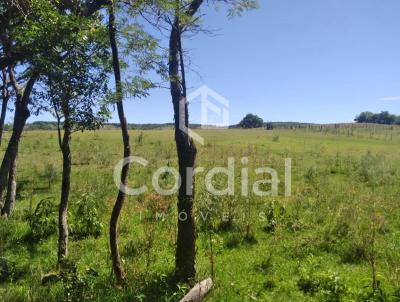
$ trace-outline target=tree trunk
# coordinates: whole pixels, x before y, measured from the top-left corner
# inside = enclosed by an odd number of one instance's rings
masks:
[[[116,104],[118,112],[118,116],[120,121],[123,143],[123,150],[124,158],[130,157],[130,147],[128,127],[124,111],[123,100],[123,96],[120,67],[116,34],[116,30],[114,8],[113,4],[111,4],[109,10],[109,37],[112,50],[113,67],[116,87]],[[110,231],[110,246],[113,270],[118,284],[121,285],[124,283],[125,274],[121,262],[118,246],[118,219],[125,200],[125,194],[123,191],[119,190],[111,216],[109,233]],[[129,164],[127,164],[122,167],[121,176],[121,183],[126,187],[128,180]]]
[[[175,275],[178,280],[183,281],[188,281],[194,278],[196,273],[195,266],[195,244],[196,236],[195,223],[192,211],[194,198],[194,180],[193,171],[195,163],[196,153],[196,147],[186,131],[181,129],[188,129],[189,125],[188,120],[188,106],[186,98],[185,75],[182,57],[180,29],[179,21],[177,18],[171,31],[169,50],[169,65],[170,87],[174,111],[175,129],[175,137],[181,181],[178,197],[178,215],[177,242],[175,260]],[[181,78],[179,75],[179,68],[180,66]],[[190,190],[186,190],[189,186]]]
[[[19,144],[21,136],[27,120],[30,116],[30,112],[28,107],[30,95],[37,77],[33,76],[29,80],[25,88],[19,91],[16,91],[16,106],[14,118],[14,123],[11,137],[10,139],[0,167],[0,200],[3,196],[8,184],[8,178],[9,172],[13,163],[16,159],[18,152]]]
[[[8,103],[8,98],[4,98],[3,96],[3,101],[1,110],[0,119],[0,146],[1,146],[3,138],[4,127],[6,115]]]
[[[28,108],[24,106],[18,105],[18,99],[17,101],[17,107],[15,112],[14,123],[11,137],[8,144],[0,169],[0,198],[2,198],[7,187],[8,182],[7,182],[10,169],[17,156],[19,147],[19,143],[26,121],[30,115]]]
[[[0,145],[1,147],[5,121],[6,116],[7,108],[10,95],[9,94],[7,86],[7,74],[5,68],[2,72],[3,80],[2,100],[2,106],[0,116]]]
[[[7,217],[9,217],[12,213],[14,209],[16,196],[16,159],[12,162],[11,168],[9,173],[8,182],[7,193],[3,209],[1,211],[1,215]]]
[[[68,212],[68,203],[70,188],[71,162],[71,154],[70,145],[71,137],[72,133],[68,115],[64,113],[65,118],[64,127],[64,132],[61,147],[62,154],[63,160],[62,183],[60,203],[59,208],[59,215],[58,226],[59,230],[58,249],[58,262],[60,265],[68,255],[68,224],[67,220]]]

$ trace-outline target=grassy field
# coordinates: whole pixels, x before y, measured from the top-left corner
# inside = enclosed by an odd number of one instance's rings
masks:
[[[197,165],[205,168],[205,172],[197,175],[196,185],[197,249],[197,271],[199,280],[214,273],[215,287],[206,301],[400,301],[400,186],[400,129],[374,128],[321,130],[198,130],[205,140],[204,146],[198,145]],[[42,284],[42,276],[57,269],[57,231],[55,227],[60,187],[61,155],[58,149],[56,132],[28,131],[23,136],[18,163],[18,199],[14,215],[8,220],[0,219],[0,259],[8,263],[9,275],[0,282],[0,301],[178,301],[187,290],[187,285],[175,286],[170,277],[174,267],[174,248],[176,232],[176,196],[164,197],[153,193],[151,182],[152,172],[162,166],[177,167],[173,130],[130,131],[133,154],[149,161],[148,166],[133,165],[130,175],[131,186],[145,184],[150,188],[144,195],[128,197],[120,221],[120,249],[129,282],[123,290],[114,287],[108,244],[108,221],[117,191],[112,175],[114,166],[121,158],[120,132],[115,130],[73,134],[73,169],[69,219],[71,230],[69,253],[70,268],[60,280]],[[240,171],[245,165],[249,170],[250,185],[263,177],[254,173],[254,168],[267,166],[277,169],[280,181],[279,196],[260,197],[252,194],[247,198],[240,195]],[[211,196],[205,189],[204,174],[215,166],[227,167],[228,157],[235,158],[235,196]],[[292,158],[292,196],[284,197],[284,158]],[[159,181],[167,186],[171,184],[172,178],[163,174]],[[216,186],[224,187],[225,177],[215,177]],[[241,164],[241,157],[248,157],[248,165]]]

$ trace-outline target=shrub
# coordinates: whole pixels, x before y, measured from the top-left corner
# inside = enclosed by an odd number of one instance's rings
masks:
[[[55,180],[56,181],[58,174],[57,169],[54,164],[50,163],[47,163],[44,169],[43,176],[47,181],[48,183],[48,187],[51,188],[51,187]]]
[[[319,273],[317,274],[305,274],[298,280],[297,284],[300,290],[307,294],[320,297],[321,301],[332,302],[337,302],[342,301],[343,297],[347,292],[347,289],[345,285],[337,274],[338,273]]]
[[[144,249],[144,245],[143,242],[136,240],[129,240],[122,250],[122,256],[128,258],[133,258],[142,254]]]
[[[83,194],[80,199],[76,202],[74,212],[73,218],[71,226],[71,235],[78,239],[86,238],[92,236],[96,238],[100,236],[103,228],[103,224],[101,223],[97,208],[98,204],[92,194]]]
[[[366,247],[362,244],[359,242],[355,241],[351,241],[343,245],[343,246],[340,252],[341,261],[344,263],[354,264],[358,264],[366,260],[367,260],[367,254]]]
[[[95,279],[98,275],[98,273],[92,269],[87,270],[84,275],[79,273],[76,266],[73,262],[66,261],[62,264],[61,275],[61,279],[63,283],[64,289],[64,301],[68,302],[71,301],[93,301],[95,297],[94,287],[95,283]]]
[[[305,173],[305,177],[308,181],[312,181],[312,180],[316,179],[317,175],[318,177],[317,168],[315,166],[312,166],[308,167]]]
[[[236,234],[232,234],[228,236],[227,236],[225,240],[225,247],[229,249],[232,249],[238,247],[240,245],[241,241],[240,237]]]
[[[140,132],[136,140],[136,141],[138,145],[142,145],[144,137],[144,135],[143,131],[140,131]]]
[[[255,236],[252,232],[249,232],[248,234],[247,232],[243,238],[244,243],[246,243],[250,245],[257,244],[258,242],[258,241]]]
[[[266,224],[263,229],[265,232],[270,233],[274,233],[276,228],[277,222],[275,218],[274,210],[275,208],[275,204],[272,202],[271,202],[267,204],[266,215]]]
[[[161,219],[161,220],[165,219],[165,216],[169,213],[171,204],[169,199],[168,199],[164,196],[153,193],[150,194],[145,197],[145,208],[146,206],[145,220],[153,221],[153,222]]]
[[[399,301],[398,297],[394,295],[393,299],[389,299],[389,295],[379,286],[379,281],[378,283],[378,288],[375,290],[368,289],[361,293],[358,297],[358,301],[365,302],[378,302],[395,301]]]
[[[27,215],[28,223],[30,227],[30,231],[27,237],[28,241],[38,241],[46,239],[57,231],[57,225],[56,210],[57,212],[56,206],[51,199],[42,199],[38,204],[35,209],[34,213]]]

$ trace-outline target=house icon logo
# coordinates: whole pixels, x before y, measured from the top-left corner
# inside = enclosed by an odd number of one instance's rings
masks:
[[[213,128],[229,128],[229,101],[224,97],[212,89],[205,85],[204,85],[194,91],[187,96],[187,102],[189,103],[200,100],[200,104],[201,109],[200,116],[200,123],[202,129]],[[179,123],[180,129],[187,134],[193,139],[197,142],[203,145],[205,139],[193,130],[186,127],[184,121]],[[184,111],[184,107],[179,109]]]

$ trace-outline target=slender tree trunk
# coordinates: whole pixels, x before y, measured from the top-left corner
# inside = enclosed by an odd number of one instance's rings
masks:
[[[115,78],[117,102],[116,102],[121,128],[123,143],[123,150],[124,158],[130,157],[130,147],[128,127],[124,112],[123,99],[123,94],[121,82],[121,76],[116,33],[114,6],[111,3],[109,10],[109,37],[112,50],[112,54],[114,74]],[[125,195],[123,191],[119,190],[111,216],[109,233],[110,237],[110,246],[113,270],[118,284],[120,285],[124,283],[125,274],[121,262],[118,246],[118,221],[120,213],[124,203]],[[126,186],[128,181],[129,163],[123,166],[121,173],[121,184]]]
[[[186,131],[182,131],[189,128],[188,115],[188,106],[186,98],[185,71],[182,58],[180,28],[179,21],[177,18],[171,31],[169,50],[170,54],[169,64],[170,88],[174,110],[175,128],[175,137],[181,181],[181,185],[178,196],[178,221],[177,242],[175,260],[175,274],[177,279],[183,281],[194,279],[196,273],[195,266],[195,244],[196,236],[195,223],[192,211],[194,199],[194,178],[193,171],[195,163],[196,153],[196,147]],[[179,68],[180,66],[181,78],[179,75]]]
[[[32,76],[29,80],[25,88],[16,90],[16,106],[14,118],[14,123],[11,137],[10,139],[0,167],[0,200],[4,195],[4,193],[8,185],[8,178],[9,172],[13,164],[17,157],[20,139],[27,120],[30,116],[30,112],[28,107],[30,95],[37,77]]]
[[[59,230],[58,249],[58,262],[60,265],[68,255],[68,223],[67,219],[68,213],[68,204],[70,188],[71,162],[71,153],[70,144],[72,133],[68,115],[64,110],[65,121],[64,124],[64,132],[61,145],[61,148],[63,160],[62,183],[61,194],[59,209],[59,215],[58,226]]]
[[[16,192],[16,184],[17,186],[16,179],[16,162],[17,160],[15,159],[12,164],[9,173],[8,182],[7,193],[5,201],[4,206],[1,211],[1,215],[7,217],[11,216],[15,206]]]
[[[8,98],[3,98],[3,100],[0,117],[0,146],[1,146],[3,138],[4,128],[5,121],[7,109],[8,103]]]
[[[8,175],[12,165],[16,158],[18,153],[19,143],[26,121],[29,116],[29,110],[25,110],[18,105],[15,114],[13,129],[12,134],[10,139],[5,153],[3,159],[0,169],[0,196],[3,196],[7,186]]]
[[[5,121],[6,116],[7,108],[10,95],[7,87],[7,74],[5,69],[4,68],[2,72],[3,80],[2,99],[2,104],[0,116],[0,145],[1,147]]]

